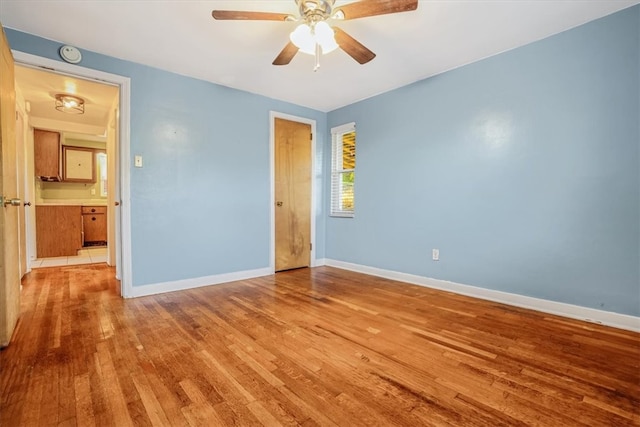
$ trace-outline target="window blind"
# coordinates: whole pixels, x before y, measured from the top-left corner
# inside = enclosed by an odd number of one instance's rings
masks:
[[[332,162],[331,185],[331,207],[330,216],[354,217],[355,187],[355,170],[356,138],[355,123],[349,123],[344,125],[332,128]]]

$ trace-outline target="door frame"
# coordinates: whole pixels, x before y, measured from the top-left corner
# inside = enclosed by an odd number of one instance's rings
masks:
[[[16,142],[16,160],[18,187],[22,187],[18,192],[17,196],[21,199],[23,215],[19,215],[19,258],[20,266],[19,270],[21,279],[31,271],[30,254],[30,244],[29,237],[31,232],[29,223],[32,209],[27,209],[24,203],[31,200],[29,186],[28,169],[26,163],[28,156],[27,152],[28,140],[25,136],[27,133],[28,124],[26,122],[26,115],[24,111],[16,105],[16,126],[15,130]],[[22,154],[19,156],[18,139],[21,139]],[[17,127],[18,118],[22,121],[20,132]],[[23,256],[25,261],[25,270],[22,269],[22,264]],[[24,254],[23,251],[23,241],[22,231],[24,228]],[[23,161],[21,166],[19,160],[20,156]]]
[[[310,254],[310,267],[316,267],[316,210],[317,206],[316,199],[316,190],[317,190],[315,173],[316,145],[317,132],[316,127],[316,120],[291,115],[275,111],[270,111],[270,145],[269,149],[270,163],[270,250],[269,267],[272,274],[275,273],[275,119],[278,118],[310,125],[312,134],[311,143],[311,156],[310,160],[311,180],[310,236],[311,249]]]
[[[122,76],[30,54],[16,50],[12,51],[16,65],[24,65],[68,75],[74,77],[82,78],[104,83],[108,83],[118,86],[120,95],[118,146],[120,155],[116,160],[119,164],[119,181],[120,201],[119,212],[120,222],[118,218],[118,210],[116,210],[116,270],[120,277],[121,285],[120,293],[123,298],[133,298],[131,252],[130,164],[130,105],[131,81],[129,77]],[[116,208],[110,205],[110,209]],[[118,231],[118,221],[120,225]]]

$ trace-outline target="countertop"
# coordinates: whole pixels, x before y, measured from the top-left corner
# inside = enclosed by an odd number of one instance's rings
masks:
[[[107,206],[107,200],[98,200],[76,199],[51,199],[47,200],[39,200],[35,202],[36,206]]]

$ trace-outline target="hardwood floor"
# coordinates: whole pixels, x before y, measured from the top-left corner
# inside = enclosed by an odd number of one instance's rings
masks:
[[[125,301],[117,296],[113,271],[102,264],[36,269],[24,280],[22,314],[11,345],[0,353],[0,426],[91,425],[199,425],[408,426],[451,425],[460,426],[577,425],[606,426],[640,425],[640,334],[604,327],[326,267],[290,271],[267,277]]]

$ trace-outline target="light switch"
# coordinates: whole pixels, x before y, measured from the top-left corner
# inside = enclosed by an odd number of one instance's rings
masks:
[[[143,160],[141,155],[135,155],[134,158],[134,166],[140,168],[143,166]]]

